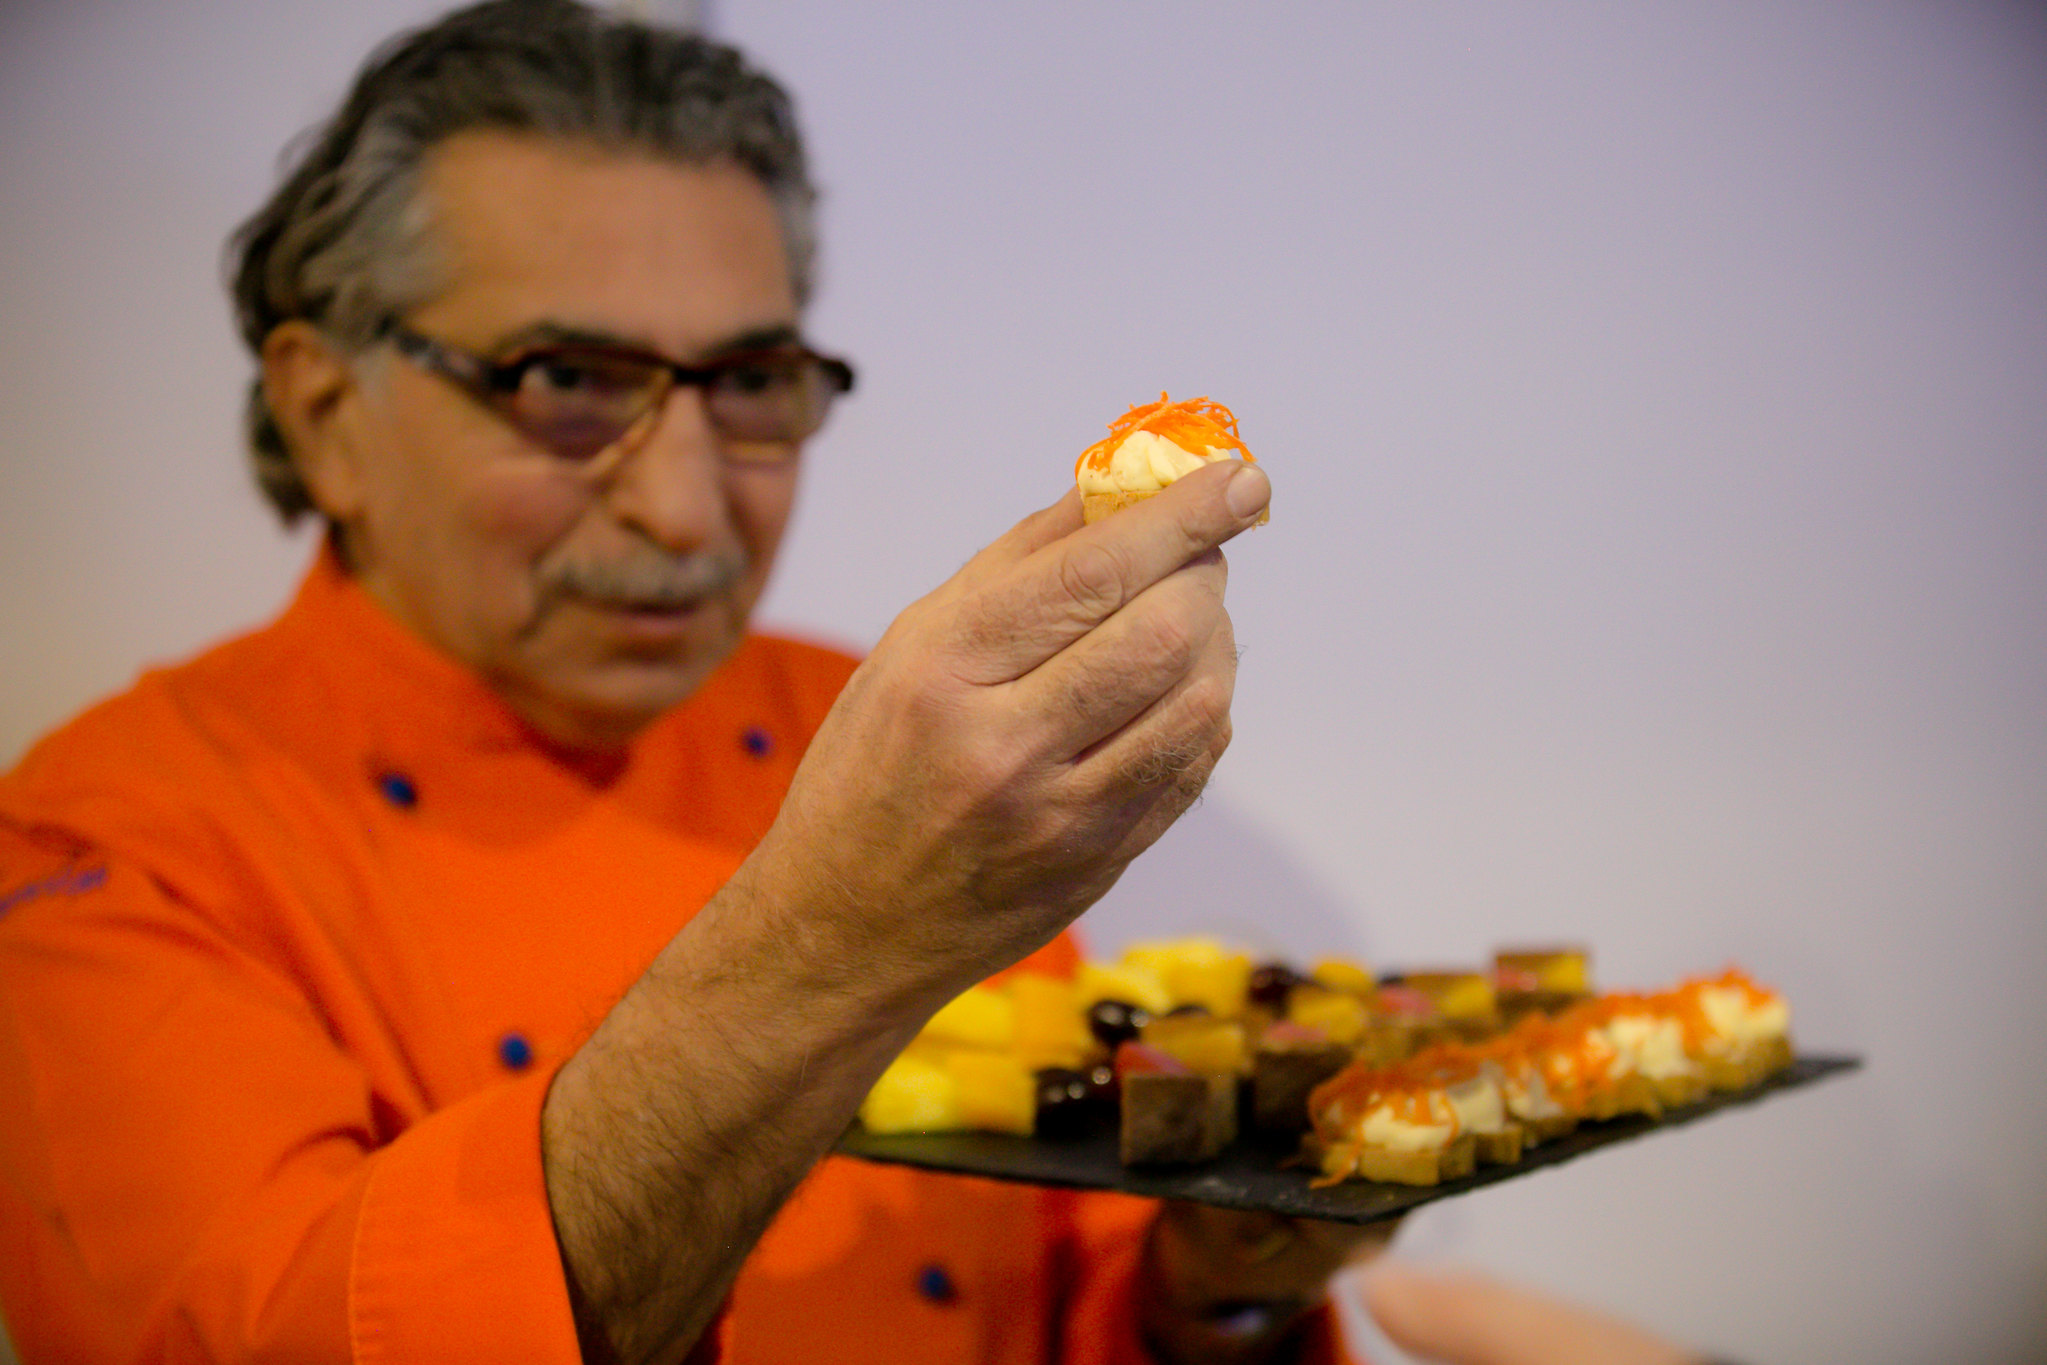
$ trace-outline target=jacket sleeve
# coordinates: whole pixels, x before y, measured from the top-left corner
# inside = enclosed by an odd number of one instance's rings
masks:
[[[136,868],[0,820],[0,1229],[0,1303],[23,1361],[516,1360],[571,1363],[580,1359],[540,1167],[539,1113],[549,1077],[538,1073],[489,1088],[409,1125],[397,1117],[305,997],[271,967],[211,930]]]

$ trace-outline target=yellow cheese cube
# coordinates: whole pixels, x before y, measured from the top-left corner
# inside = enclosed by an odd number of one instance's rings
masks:
[[[1249,982],[1253,966],[1248,955],[1238,953],[1211,960],[1181,962],[1167,973],[1166,984],[1176,1006],[1189,1004],[1200,1005],[1218,1017],[1233,1018],[1243,1015],[1247,1003]]]
[[[859,1109],[860,1122],[871,1132],[878,1134],[951,1131],[965,1127],[958,1100],[956,1083],[949,1071],[934,1062],[905,1054],[899,1057],[880,1075]]]
[[[1075,983],[1076,1004],[1083,1013],[1101,1000],[1116,1000],[1135,1005],[1154,1015],[1162,1015],[1172,1008],[1172,1000],[1160,975],[1151,967],[1128,964],[1110,965],[1084,961],[1078,971]]]
[[[991,986],[978,985],[970,988],[944,1006],[925,1024],[922,1035],[928,1038],[958,1045],[996,1051],[1006,1050],[1014,1044],[1016,1027],[1014,1002],[1006,993]]]
[[[1332,1042],[1353,1046],[1362,1038],[1369,1023],[1369,1013],[1365,1001],[1348,992],[1310,983],[1297,986],[1289,995],[1286,1018],[1291,1022],[1320,1029]]]
[[[1244,1027],[1236,1022],[1199,1014],[1187,1014],[1155,1019],[1141,1029],[1140,1040],[1171,1055],[1194,1071],[1208,1074],[1237,1075],[1249,1072],[1250,1057]]]
[[[1444,1017],[1451,1019],[1479,1019],[1496,1013],[1497,1006],[1493,983],[1486,974],[1476,972],[1443,970],[1405,973],[1403,982],[1427,995]]]
[[[1318,961],[1311,970],[1310,977],[1316,982],[1333,990],[1344,991],[1370,1001],[1376,992],[1376,981],[1369,968],[1363,964],[1343,959],[1330,958]]]
[[[1170,1008],[1195,1003],[1222,1017],[1235,1017],[1243,1012],[1252,965],[1248,955],[1227,949],[1217,940],[1199,937],[1131,944],[1122,955],[1121,966],[1147,968],[1157,973],[1165,987]]]
[[[1495,954],[1495,978],[1501,989],[1550,992],[1561,994],[1588,994],[1591,988],[1588,950],[1574,947],[1499,949]]]
[[[1035,972],[1021,972],[1011,979],[1009,988],[1014,1007],[1015,1033],[1014,1054],[1032,1071],[1049,1067],[1081,1068],[1098,1050],[1077,999],[1074,983]]]
[[[961,1049],[948,1057],[946,1067],[952,1079],[959,1116],[964,1126],[975,1130],[1030,1135],[1034,1126],[1036,1091],[1034,1075],[1017,1057],[1000,1053]]]

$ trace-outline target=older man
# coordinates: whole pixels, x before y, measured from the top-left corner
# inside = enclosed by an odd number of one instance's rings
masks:
[[[865,663],[746,631],[792,507],[800,452],[853,372],[807,344],[799,327],[812,259],[811,193],[786,99],[733,51],[551,0],[501,0],[457,13],[381,52],[291,177],[237,238],[236,305],[261,371],[249,407],[258,481],[286,519],[317,512],[329,533],[294,602],[272,625],[143,681],[44,740],[0,784],[0,1305],[26,1360],[664,1361],[723,1351],[736,1361],[1282,1361],[1334,1352],[1320,1286],[1360,1242],[1352,1230],[867,1167],[826,1156],[873,1079],[942,1002],[991,972],[1072,969],[1067,927],[1188,806],[1227,743],[1234,658],[1219,547],[1266,507],[1265,477],[1248,467],[1206,469],[1108,522],[1085,529],[1072,496],[1028,518],[898,619]],[[1379,1308],[1400,1340],[1458,1361],[1664,1360],[1667,1348],[1571,1310],[1469,1283],[1401,1286]]]
[[[1010,1360],[1264,1356],[1328,1341],[1297,1329],[1348,1239],[1299,1227],[1253,1267],[1240,1224],[1179,1213],[1148,1240],[1149,1207],[824,1161],[870,1083],[939,1003],[1034,953],[1042,970],[1072,965],[1064,930],[1193,799],[1226,744],[1234,658],[1217,546],[1257,519],[1269,489],[1255,469],[1209,470],[1111,522],[1085,530],[1072,497],[1029,517],[897,621],[864,664],[745,631],[795,498],[799,452],[853,373],[803,340],[812,199],[786,101],[731,51],[558,3],[503,3],[463,11],[385,51],[238,244],[237,306],[260,365],[251,430],[260,481],[282,514],[318,513],[330,533],[294,604],[270,627],[144,681],[41,743],[0,787],[1,1217],[5,1313],[27,1358],[670,1360],[722,1342],[734,1359]]]

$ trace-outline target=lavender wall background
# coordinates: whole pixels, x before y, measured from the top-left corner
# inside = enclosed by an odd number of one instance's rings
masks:
[[[862,392],[819,445],[768,619],[857,646],[1014,518],[1057,495],[1069,458],[1126,405],[1166,389],[1227,400],[1277,483],[1274,522],[1233,551],[1232,604],[1244,650],[1234,747],[1205,801],[1086,922],[1104,951],[1134,936],[1204,928],[1291,955],[1353,951],[1390,964],[1476,960],[1504,939],[1586,939],[1608,984],[1653,986],[1736,958],[1789,993],[1806,1046],[1868,1055],[1858,1077],[1441,1206],[1409,1225],[1407,1250],[1496,1268],[1756,1362],[2028,1360],[2047,1354],[2047,1184],[2038,1155],[2047,1107],[2029,1064],[2047,1009],[2047,19],[2026,5],[1237,5],[1219,1],[981,7],[730,0],[711,17],[797,91],[826,188],[827,272],[813,330],[862,362]],[[94,1],[0,11],[0,760],[97,694],[275,609],[309,550],[271,527],[241,475],[234,417],[245,373],[216,280],[220,240],[268,187],[278,146],[331,105],[369,44],[432,5]]]

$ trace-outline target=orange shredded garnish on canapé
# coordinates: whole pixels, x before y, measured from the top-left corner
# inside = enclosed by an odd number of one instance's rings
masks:
[[[1781,997],[1774,991],[1755,982],[1737,967],[1730,966],[1717,977],[1697,977],[1688,979],[1668,995],[1670,1007],[1678,1016],[1685,1031],[1687,1047],[1705,1047],[1717,1040],[1718,1034],[1706,1013],[1703,995],[1709,990],[1734,990],[1740,992],[1750,1008],[1776,1003]]]
[[[1739,990],[1752,1007],[1778,1003],[1783,997],[1732,966],[1718,976],[1691,978],[1673,989],[1651,993],[1617,992],[1581,999],[1554,1015],[1531,1011],[1506,1030],[1473,1042],[1435,1041],[1394,1063],[1357,1059],[1310,1091],[1308,1106],[1314,1138],[1323,1155],[1317,1189],[1356,1176],[1368,1147],[1361,1133],[1370,1111],[1382,1107],[1394,1117],[1413,1124],[1444,1125],[1452,1137],[1462,1128],[1445,1092],[1492,1067],[1511,1107],[1514,1087],[1537,1086],[1561,1118],[1606,1117],[1615,1112],[1634,1112],[1640,1102],[1619,1103],[1638,1065],[1617,1046],[1609,1031],[1616,1021],[1633,1017],[1676,1022],[1686,1058],[1693,1063],[1729,1053],[1730,1045],[1713,1027],[1702,998],[1708,990]],[[1659,1113],[1653,1103],[1642,1112]]]
[[[1205,396],[1174,401],[1163,390],[1157,402],[1135,406],[1109,425],[1109,436],[1087,448],[1076,461],[1076,479],[1083,468],[1107,469],[1115,449],[1135,431],[1149,431],[1197,455],[1210,449],[1233,450],[1248,462],[1257,463],[1238,435],[1237,420],[1228,407]]]

